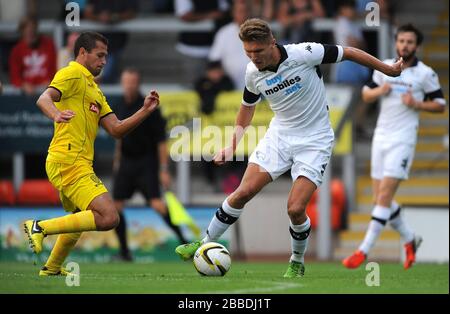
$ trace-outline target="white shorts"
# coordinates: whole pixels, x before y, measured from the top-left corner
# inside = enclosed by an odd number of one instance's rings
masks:
[[[371,161],[371,177],[374,179],[380,180],[386,177],[390,177],[403,180],[408,179],[409,171],[413,161],[415,150],[415,145],[411,144],[386,142],[386,141],[373,140],[372,144]]]
[[[323,132],[305,137],[286,133],[273,128],[269,128],[264,137],[258,144],[254,151],[249,158],[249,163],[254,163],[260,166],[271,175],[273,181],[274,180],[291,168],[291,175],[293,182],[301,175],[311,180],[318,188],[322,182],[323,174],[331,156],[334,143],[334,132],[330,129]]]

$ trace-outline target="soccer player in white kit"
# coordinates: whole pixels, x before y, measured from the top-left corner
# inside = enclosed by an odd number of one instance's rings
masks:
[[[446,103],[439,82],[437,74],[429,67],[417,59],[415,55],[417,49],[423,41],[423,34],[411,24],[407,24],[398,28],[396,36],[396,48],[398,57],[404,59],[404,69],[400,76],[393,78],[376,71],[373,75],[373,81],[362,89],[363,101],[371,103],[381,97],[381,109],[377,122],[372,144],[371,163],[371,176],[373,180],[373,189],[375,206],[372,212],[372,218],[364,239],[359,248],[353,254],[342,261],[344,266],[348,268],[357,268],[365,261],[370,250],[387,222],[389,222],[394,229],[399,232],[404,243],[406,258],[403,265],[405,269],[410,268],[415,261],[415,253],[422,240],[420,236],[416,235],[407,225],[400,214],[400,206],[395,202],[394,197],[401,181],[408,179],[408,173],[413,161],[419,123],[419,112],[423,111],[440,113],[444,112]],[[396,59],[385,60],[386,65],[395,63]]]
[[[306,214],[306,207],[313,193],[322,181],[322,176],[331,156],[334,139],[334,134],[330,124],[324,84],[319,66],[321,64],[351,60],[393,76],[398,76],[401,72],[403,60],[389,65],[358,49],[333,45],[324,45],[316,43],[304,43],[281,46],[276,43],[268,23],[259,19],[249,19],[241,25],[239,36],[243,43],[243,48],[251,61],[247,66],[242,104],[237,115],[232,143],[215,155],[214,162],[220,165],[232,159],[235,150],[247,127],[252,120],[256,104],[260,101],[262,96],[266,98],[275,114],[265,135],[249,158],[249,163],[239,187],[225,200],[212,219],[203,240],[176,247],[176,253],[185,260],[191,259],[202,243],[216,241],[241,214],[244,206],[250,200],[266,185],[290,169],[293,183],[288,199],[287,210],[289,215],[292,252],[288,269],[283,276],[288,278],[301,277],[304,273],[304,257],[311,228],[310,221]]]

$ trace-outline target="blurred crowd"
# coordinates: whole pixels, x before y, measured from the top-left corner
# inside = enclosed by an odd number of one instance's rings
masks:
[[[369,2],[377,2],[380,8],[381,18],[394,24],[394,1],[384,0],[371,1],[365,0],[211,0],[207,1],[193,0],[81,0],[75,1],[61,0],[59,13],[53,19],[63,21],[67,13],[65,5],[69,2],[77,2],[79,6],[81,21],[86,20],[111,25],[136,18],[142,18],[154,16],[158,14],[172,15],[185,22],[213,21],[214,29],[209,32],[180,32],[175,49],[183,56],[182,61],[183,74],[192,81],[192,87],[217,89],[215,84],[221,84],[222,78],[217,76],[211,78],[209,62],[223,68],[222,74],[230,79],[234,89],[242,89],[245,67],[248,61],[237,35],[240,24],[248,18],[257,17],[280,24],[281,31],[277,39],[280,44],[313,41],[355,46],[376,54],[376,40],[365,34],[356,21],[362,18],[368,13],[367,6]],[[38,33],[40,0],[0,0],[0,23],[18,23],[18,32],[14,34],[0,32],[0,43],[1,71],[9,75],[1,75],[4,84],[11,84],[20,89],[27,95],[32,95],[41,87],[46,85],[58,69],[66,65],[72,58],[73,44],[78,33],[66,33],[64,47],[57,49],[52,38]],[[127,45],[129,34],[122,32],[105,32],[109,42],[108,63],[98,81],[105,83],[117,83],[120,75],[124,49]],[[344,63],[333,71],[333,81],[360,85],[369,76],[365,69],[359,68],[353,64]],[[316,33],[311,25],[316,18],[334,18],[338,24],[333,34]],[[192,79],[192,72],[197,74],[196,81]],[[350,71],[358,75],[347,75]]]

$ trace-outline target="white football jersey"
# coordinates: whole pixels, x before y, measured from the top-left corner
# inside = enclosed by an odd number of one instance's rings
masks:
[[[372,88],[388,83],[392,86],[389,94],[381,98],[381,108],[377,122],[374,137],[375,140],[415,144],[417,140],[417,132],[419,125],[419,111],[413,109],[402,103],[402,95],[409,91],[411,91],[413,97],[417,100],[431,99],[445,106],[446,104],[439,82],[438,75],[428,66],[416,59],[413,65],[403,70],[400,76],[396,77],[390,77],[378,71],[374,71],[373,76],[373,82],[367,85]],[[387,64],[393,64],[396,60],[391,59],[383,61]]]
[[[271,122],[270,127],[286,131],[292,131],[300,135],[307,135],[314,134],[331,129],[323,80],[319,65],[323,63],[333,63],[341,61],[343,54],[343,47],[334,45],[324,45],[316,43],[301,43],[282,46],[278,45],[281,53],[281,59],[276,69],[268,70],[258,70],[251,61],[247,66],[245,80],[246,86],[243,99],[243,105],[253,106],[263,97],[267,99],[275,115]]]

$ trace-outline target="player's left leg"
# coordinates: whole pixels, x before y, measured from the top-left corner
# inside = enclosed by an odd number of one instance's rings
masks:
[[[375,243],[385,226],[391,215],[391,203],[400,183],[400,179],[389,177],[385,177],[380,181],[377,193],[376,204],[372,212],[372,217],[367,230],[363,241],[356,252],[354,254],[343,260],[343,265],[348,268],[357,268],[364,262],[369,252]]]
[[[72,249],[76,244],[82,233],[68,233],[59,235],[55,244],[47,261],[44,266],[39,273],[40,276],[65,275],[69,273],[63,269],[62,265]]]
[[[292,278],[304,276],[305,267],[304,266],[304,256],[307,249],[309,235],[311,230],[310,218],[306,214],[306,207],[313,194],[316,189],[316,184],[304,176],[300,176],[295,181],[291,189],[288,200],[288,213],[290,220],[290,224],[289,231],[291,235],[291,243],[292,253],[288,269],[284,275],[287,278]]]
[[[305,270],[304,263],[304,256],[307,249],[308,240],[311,230],[310,220],[306,213],[306,207],[310,200],[315,190],[321,185],[324,172],[330,159],[334,143],[334,135],[332,131],[328,131],[310,136],[303,136],[301,137],[293,135],[288,138],[289,146],[292,151],[293,164],[291,170],[291,176],[294,182],[289,195],[288,202],[288,213],[290,220],[290,224],[289,231],[291,235],[291,244],[292,252],[290,260],[290,264],[284,276],[288,278],[300,277],[304,275]]]
[[[396,230],[400,235],[404,244],[405,252],[405,257],[404,268],[407,269],[411,267],[415,261],[416,257],[415,255],[419,246],[420,246],[422,241],[422,237],[414,234],[414,231],[410,228],[406,222],[402,217],[401,208],[394,200],[391,205],[392,213],[389,222],[394,230]]]

